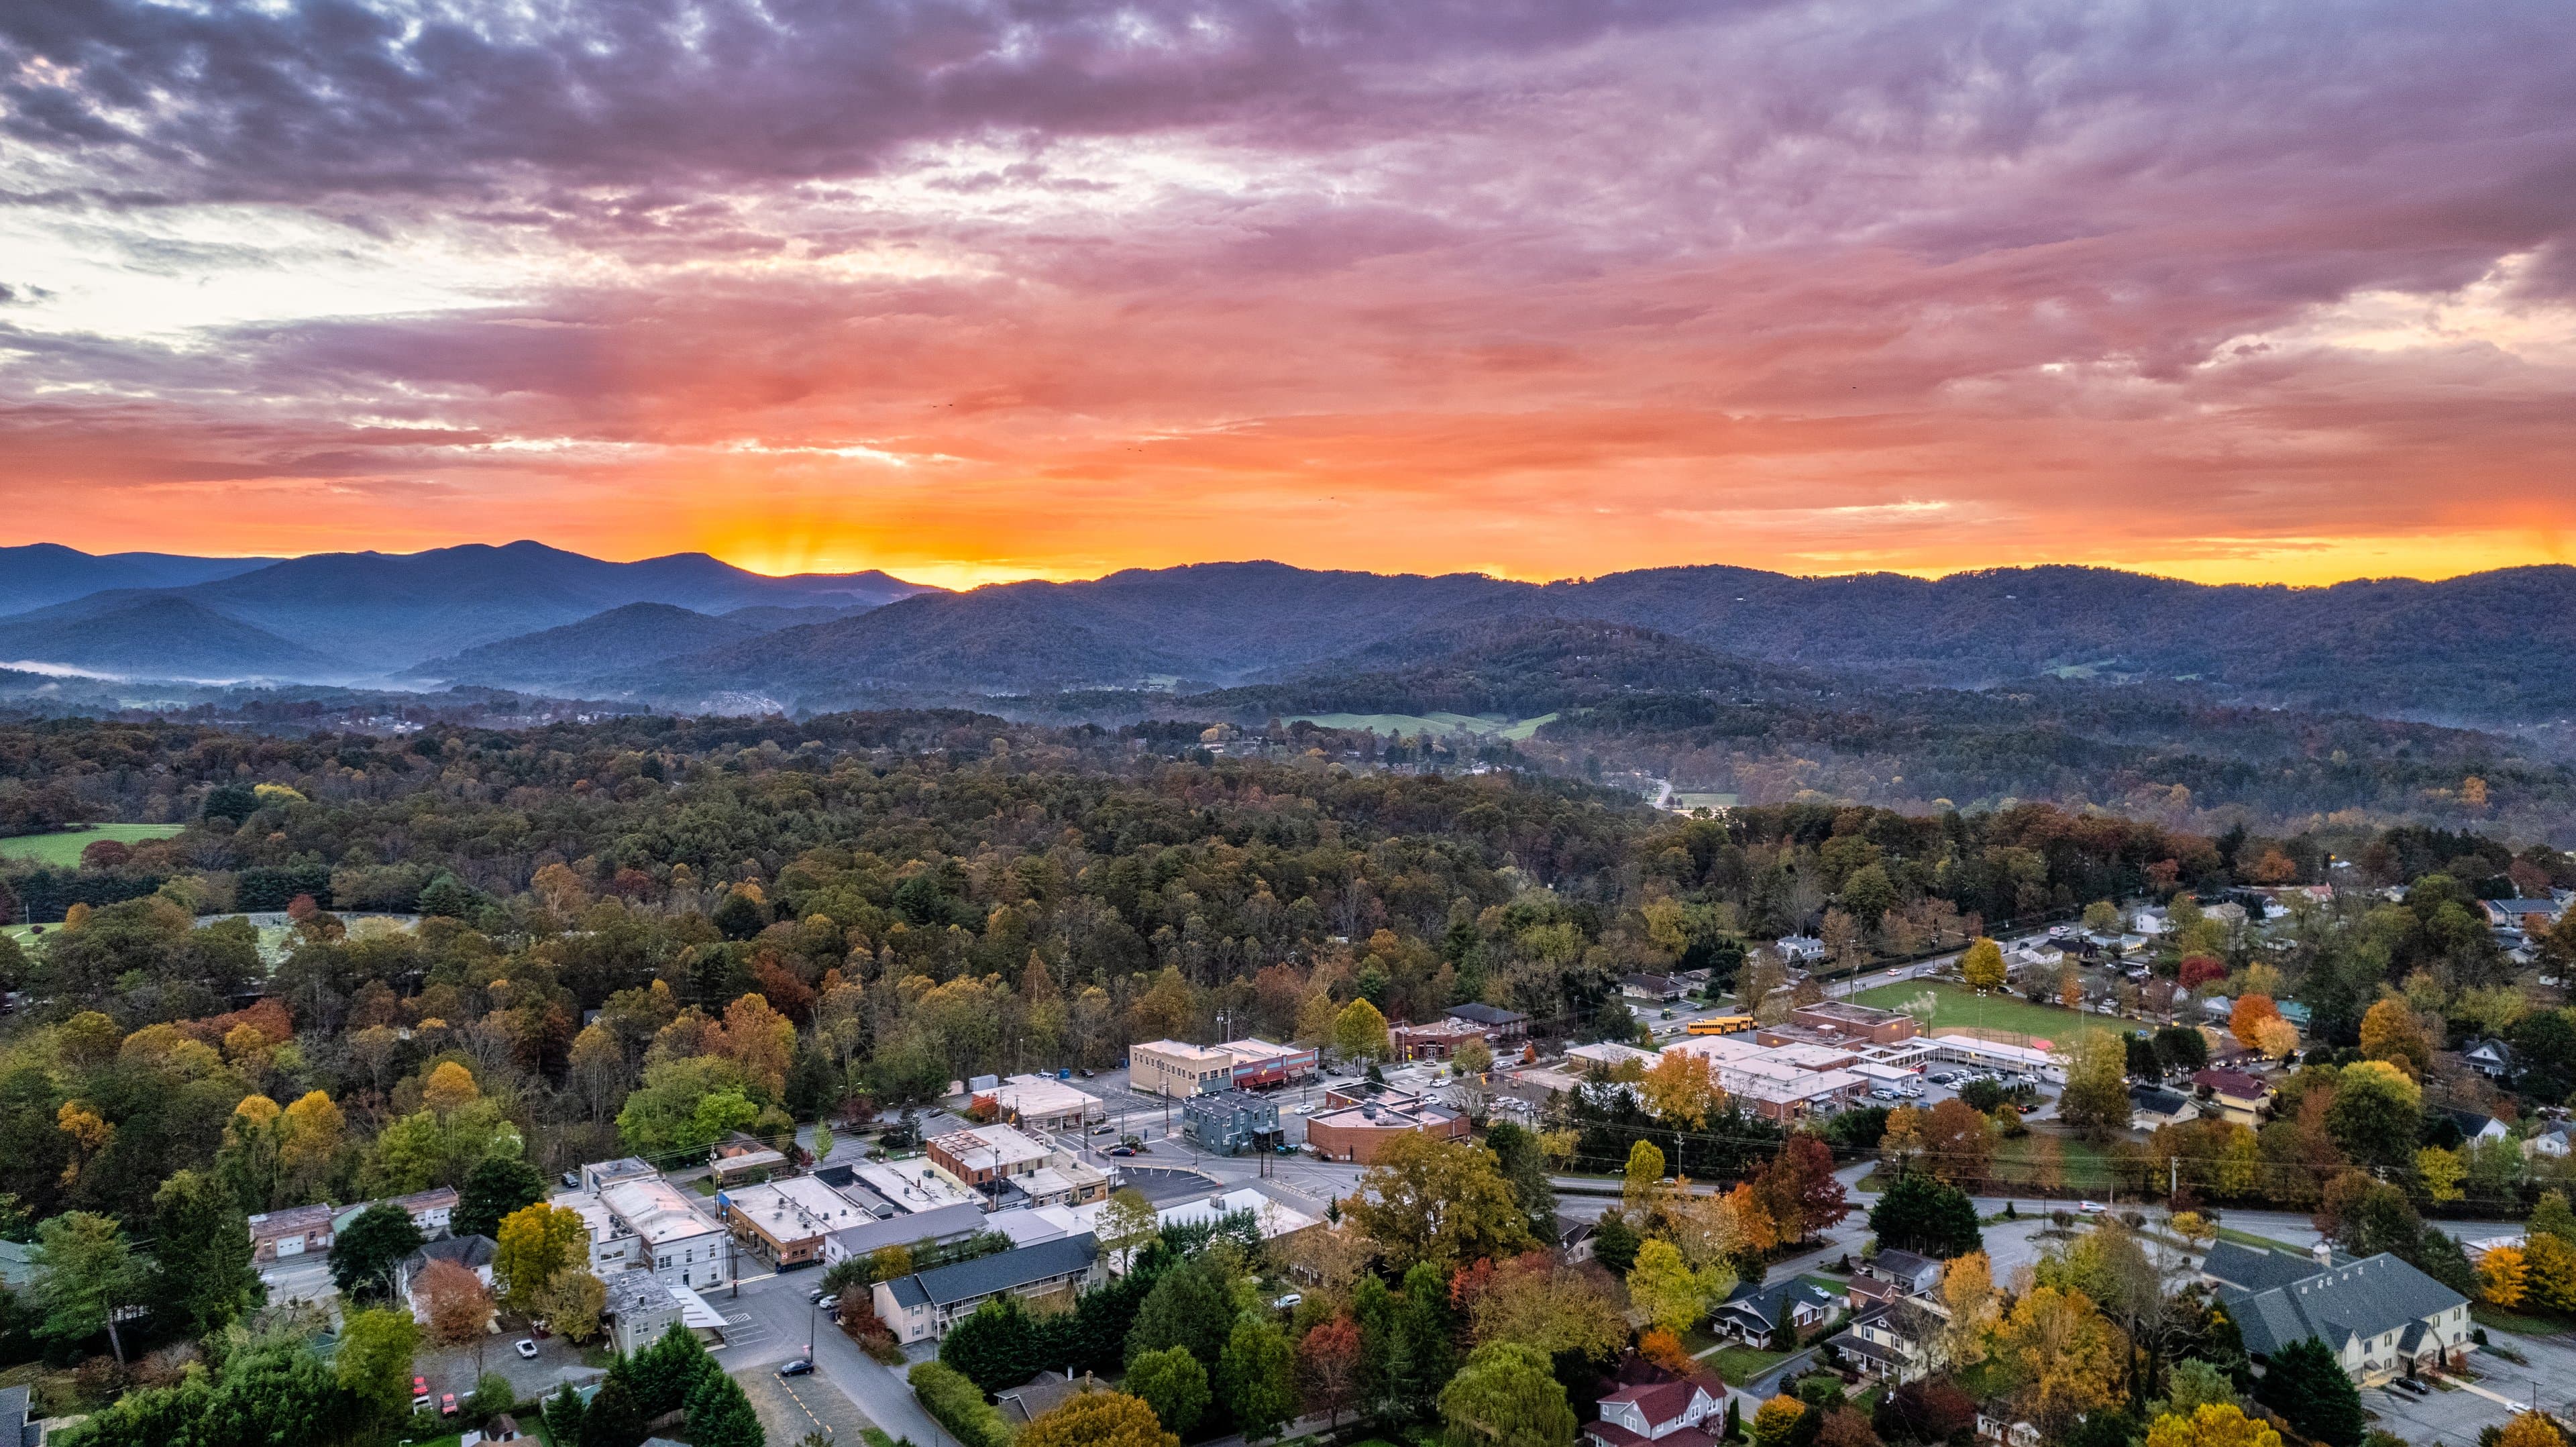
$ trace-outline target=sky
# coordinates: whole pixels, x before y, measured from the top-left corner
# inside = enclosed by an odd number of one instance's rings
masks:
[[[1220,559],[1547,579],[1709,561],[1819,574],[2073,561],[2219,581],[2301,582],[2576,560],[2576,11],[2559,0],[2485,4],[1643,0],[518,0],[22,0],[0,7],[0,542],[253,555],[534,538],[610,558],[700,550],[767,572],[877,568],[948,586]]]

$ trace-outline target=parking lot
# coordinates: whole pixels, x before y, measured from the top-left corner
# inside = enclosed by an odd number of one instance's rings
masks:
[[[2507,1360],[2492,1351],[2475,1351],[2469,1361],[2474,1383],[2439,1386],[2420,1399],[2391,1387],[2370,1388],[2361,1393],[2362,1405],[2376,1419],[2373,1425],[2421,1447],[2473,1447],[2482,1429],[2500,1425],[2531,1405],[2563,1417],[2576,1408],[2576,1343],[2564,1338],[2528,1337],[2497,1332],[2494,1344],[2527,1358],[2528,1365]]]

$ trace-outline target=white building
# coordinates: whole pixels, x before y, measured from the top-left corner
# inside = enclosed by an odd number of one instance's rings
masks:
[[[731,1235],[685,1191],[635,1160],[586,1165],[581,1174],[587,1190],[561,1194],[551,1202],[579,1212],[590,1234],[593,1270],[602,1276],[621,1268],[649,1270],[667,1283],[691,1288],[723,1285],[734,1277]]]
[[[975,1091],[972,1097],[977,1105],[990,1105],[1006,1122],[1042,1130],[1080,1130],[1090,1123],[1105,1119],[1105,1106],[1101,1099],[1049,1076],[1019,1073],[1000,1080],[990,1089]]]

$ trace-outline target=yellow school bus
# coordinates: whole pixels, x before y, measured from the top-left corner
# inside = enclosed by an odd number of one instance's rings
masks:
[[[1756,1018],[1748,1015],[1731,1015],[1710,1018],[1689,1023],[1685,1028],[1685,1033],[1696,1036],[1711,1036],[1738,1033],[1756,1028]]]

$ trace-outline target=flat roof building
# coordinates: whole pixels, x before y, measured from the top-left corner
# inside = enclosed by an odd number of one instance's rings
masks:
[[[1044,1130],[1079,1130],[1089,1123],[1106,1118],[1105,1106],[1101,1099],[1051,1077],[1031,1074],[1006,1076],[989,1089],[974,1092],[973,1103],[995,1110],[1004,1122]]]
[[[987,1229],[988,1214],[975,1204],[961,1203],[886,1219],[869,1218],[825,1236],[821,1258],[827,1266],[852,1258],[865,1257],[887,1246],[903,1246],[919,1257],[967,1239]]]
[[[1324,1158],[1364,1165],[1374,1163],[1389,1141],[1408,1134],[1425,1134],[1437,1139],[1458,1139],[1468,1134],[1469,1124],[1464,1114],[1392,1091],[1369,1101],[1312,1118],[1307,1127],[1307,1144]]]
[[[1129,1080],[1131,1090],[1173,1098],[1184,1098],[1206,1091],[1231,1087],[1234,1058],[1229,1052],[1167,1039],[1132,1046],[1129,1055]]]
[[[1052,1147],[1010,1125],[987,1125],[945,1133],[926,1142],[930,1161],[963,1185],[990,1196],[999,1194],[1001,1184],[1010,1178],[1032,1174],[1046,1165]]]
[[[876,1220],[874,1215],[812,1176],[796,1176],[724,1190],[716,1198],[720,1217],[737,1238],[773,1267],[782,1268],[820,1261],[823,1242],[833,1232]]]
[[[688,1193],[656,1174],[615,1178],[597,1192],[599,1202],[638,1244],[637,1266],[653,1271],[667,1283],[688,1287],[721,1285],[732,1278],[731,1237],[725,1228],[702,1211]]]
[[[1830,1031],[1845,1038],[1880,1045],[1893,1044],[1918,1034],[1914,1019],[1903,1013],[1862,1006],[1843,1001],[1824,1001],[1794,1008],[1790,1018],[1797,1024],[1819,1032]]]

